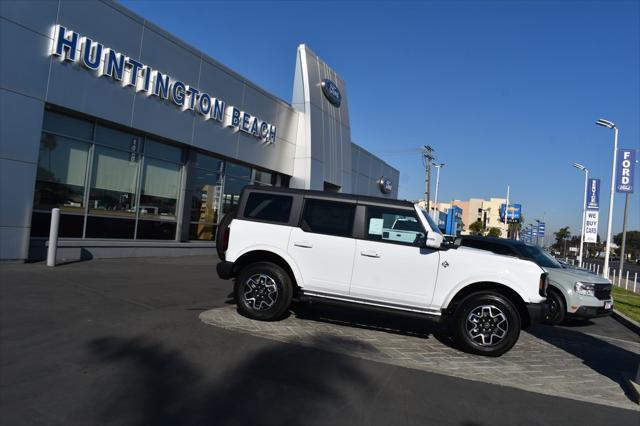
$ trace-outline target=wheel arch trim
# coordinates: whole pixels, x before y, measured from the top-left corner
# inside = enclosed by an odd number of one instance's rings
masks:
[[[238,273],[239,269],[247,263],[249,263],[251,259],[255,258],[256,261],[263,261],[278,260],[274,263],[283,263],[291,274],[297,286],[302,287],[302,281],[300,272],[292,258],[284,251],[274,247],[261,245],[256,245],[248,248],[238,254],[234,263],[234,274]]]
[[[447,304],[443,306],[443,312],[452,313],[455,307],[458,303],[469,295],[482,291],[495,291],[502,294],[512,302],[514,303],[520,315],[522,323],[522,328],[527,328],[531,321],[527,307],[527,301],[517,289],[503,283],[488,280],[490,281],[478,281],[459,286],[447,296]]]

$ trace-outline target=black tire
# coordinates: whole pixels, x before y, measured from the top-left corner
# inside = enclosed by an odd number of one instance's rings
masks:
[[[547,299],[545,303],[545,315],[543,321],[545,324],[552,325],[558,325],[565,321],[566,317],[566,303],[562,294],[558,291],[550,287],[547,291]]]
[[[235,297],[239,313],[244,316],[253,319],[264,321],[272,321],[281,319],[290,307],[293,293],[293,286],[291,276],[281,267],[271,262],[258,262],[247,265],[239,272],[234,289]]]
[[[486,291],[472,294],[463,299],[455,311],[452,325],[456,341],[463,351],[475,354],[496,357],[506,353],[517,342],[521,328],[521,319],[517,309],[511,301],[500,293]]]
[[[225,230],[228,228],[231,222],[235,217],[237,212],[237,208],[232,208],[222,219],[217,228],[216,233],[216,250],[218,255],[221,260],[225,260],[225,251],[223,248],[223,244],[222,242]]]

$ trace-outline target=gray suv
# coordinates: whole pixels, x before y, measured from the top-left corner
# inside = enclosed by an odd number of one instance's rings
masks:
[[[555,325],[561,323],[568,318],[585,319],[609,315],[613,309],[612,286],[610,281],[589,271],[566,267],[538,246],[524,243],[520,241],[490,237],[468,236],[460,236],[455,241],[455,245],[491,251],[496,254],[518,257],[534,261],[548,273],[549,285],[547,293],[546,310],[544,322]]]

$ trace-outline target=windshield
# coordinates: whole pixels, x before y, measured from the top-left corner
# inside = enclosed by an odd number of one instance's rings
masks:
[[[525,245],[521,247],[522,254],[526,257],[532,260],[540,266],[550,268],[563,268],[561,264],[557,260],[547,253],[544,250],[537,246],[525,244]]]
[[[420,210],[422,214],[426,219],[429,224],[432,231],[442,235],[441,231],[440,230],[435,222],[427,212],[426,210],[422,209],[420,209]]]

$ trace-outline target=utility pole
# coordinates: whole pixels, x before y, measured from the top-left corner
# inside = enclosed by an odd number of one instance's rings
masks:
[[[431,164],[434,159],[433,153],[434,149],[428,145],[424,145],[422,149],[423,159],[425,162],[425,197],[427,204],[427,212],[431,213],[430,196],[430,190],[431,168]]]

